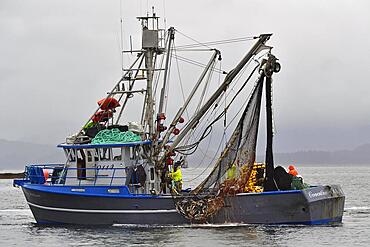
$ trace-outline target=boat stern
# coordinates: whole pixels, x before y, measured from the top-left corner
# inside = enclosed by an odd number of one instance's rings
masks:
[[[345,196],[340,186],[338,185],[328,185],[324,186],[319,186],[311,187],[302,191],[307,199],[307,208],[301,210],[308,210],[311,217],[310,224],[317,224],[338,223],[342,223],[343,211],[344,213]]]

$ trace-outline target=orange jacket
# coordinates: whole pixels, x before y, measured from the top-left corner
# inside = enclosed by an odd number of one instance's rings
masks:
[[[294,175],[292,176],[297,176],[298,174],[298,172],[296,171],[294,166],[290,165],[289,168],[289,174]]]

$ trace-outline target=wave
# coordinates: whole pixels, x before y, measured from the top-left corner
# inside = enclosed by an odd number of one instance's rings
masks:
[[[30,210],[26,208],[24,209],[0,209],[0,212],[5,211],[3,212],[8,212],[6,211],[10,212],[15,211],[13,212],[24,211],[28,211]]]
[[[345,211],[349,211],[364,210],[370,210],[370,207],[364,206],[358,206],[356,207],[350,207],[344,208]]]
[[[29,214],[32,212],[28,209],[0,209],[0,214],[7,213],[20,213],[25,214],[25,213]]]
[[[344,209],[344,212],[349,214],[350,215],[369,215],[370,213],[370,207],[366,206],[359,206],[355,207],[349,207]]]
[[[226,223],[222,224],[194,224],[174,225],[155,225],[129,224],[114,224],[113,227],[133,228],[215,228],[234,227],[249,226],[253,226],[253,224],[235,223]]]

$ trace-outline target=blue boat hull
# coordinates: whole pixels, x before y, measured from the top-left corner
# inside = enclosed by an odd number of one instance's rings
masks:
[[[192,223],[176,211],[173,199],[170,195],[159,196],[155,195],[135,195],[123,193],[105,193],[109,190],[112,191],[112,187],[83,187],[36,185],[24,183],[19,184],[22,188],[29,206],[37,222],[41,224],[75,224],[98,225],[131,224],[179,225]],[[231,223],[252,224],[328,224],[342,221],[345,197],[339,185],[317,186],[302,190],[298,190],[256,193],[242,193],[232,197],[225,198],[225,206],[216,213],[213,217],[209,218],[208,223],[215,224]],[[117,187],[113,190],[124,191],[124,187]]]

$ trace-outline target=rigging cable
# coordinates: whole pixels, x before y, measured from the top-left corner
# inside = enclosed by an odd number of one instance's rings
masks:
[[[204,52],[213,51],[214,49],[205,48],[203,49],[199,48],[197,49],[193,49],[189,48],[189,49],[176,48],[177,51],[182,52],[197,51],[201,52],[206,51]]]
[[[194,130],[191,130],[190,134],[189,132],[189,136],[188,140],[184,142],[186,143],[187,143],[187,142],[190,138],[191,137],[195,136],[194,135]],[[209,85],[210,78],[208,75],[206,82],[205,87],[208,85]],[[185,109],[187,113],[187,117],[190,119],[187,109]],[[209,111],[208,109],[204,116],[206,116],[209,112]],[[212,70],[210,68],[209,72],[210,70],[210,74]],[[199,104],[197,108],[198,110],[199,108]],[[182,88],[182,84],[181,82],[181,86]],[[214,108],[212,111],[213,113]],[[209,119],[208,117],[207,122]],[[189,120],[188,124],[190,122]],[[202,101],[202,98],[201,99]]]
[[[244,88],[256,70],[258,69],[259,65],[257,65],[252,71],[248,78],[247,79],[238,91],[231,100],[229,104],[226,107],[224,111],[219,114],[207,127],[204,131],[200,139],[196,142],[187,146],[178,147],[173,150],[177,152],[178,152],[185,155],[193,154],[196,150],[201,141],[207,137],[210,133],[212,129],[213,124],[222,118],[222,117],[225,113],[225,112],[230,106],[239,94]],[[185,152],[189,152],[190,153],[185,153]]]
[[[208,48],[211,49],[213,49],[207,45],[202,43],[198,41],[193,38],[189,37],[191,36],[186,35],[178,30],[176,28],[176,31],[185,37],[193,41],[199,45],[199,46],[203,46]]]
[[[222,146],[224,138],[223,137],[220,141],[217,149],[208,165],[202,172],[195,177],[189,180],[183,181],[186,182],[190,182],[197,179],[206,172],[213,163],[217,156],[221,146]],[[229,128],[229,127],[239,114],[245,105],[248,101],[248,100],[244,102],[242,106],[239,110],[231,120],[227,126],[226,126],[225,130]],[[191,170],[194,170],[200,167],[200,166],[204,161],[205,158],[204,158],[203,158],[200,164],[199,164]],[[237,94],[241,93],[240,92],[244,87],[247,82],[245,82],[243,86],[238,90]],[[248,81],[253,73],[254,75],[254,73],[256,69],[259,65],[259,63],[257,60],[258,64],[254,70],[252,72],[249,78],[248,77]],[[199,147],[200,152],[204,154],[204,157],[206,156],[206,153],[205,155]],[[228,106],[226,106],[226,99],[225,101],[225,108],[228,108]],[[232,100],[233,101],[237,95],[236,94]],[[210,139],[209,143],[210,143],[212,135],[211,136],[209,139]],[[248,97],[249,98],[251,97],[251,93]],[[220,80],[220,74],[219,76],[219,82]],[[226,98],[226,93],[225,96]],[[208,118],[207,121],[208,123]]]
[[[212,80],[213,73],[215,66],[215,62],[210,69],[210,71],[207,77],[207,79],[200,97],[200,99],[196,108],[195,113],[196,114],[199,110],[205,98],[205,96],[208,90],[210,83],[211,79]],[[211,116],[209,117],[208,117],[204,124],[205,125],[200,128],[202,129],[204,128],[206,123],[210,120]],[[214,112],[214,107],[210,114],[212,115]],[[193,129],[192,136],[193,138],[194,136],[194,131]]]
[[[163,0],[163,8],[164,22],[164,29],[167,30],[166,23],[167,25],[166,18],[166,7],[165,0]]]
[[[220,100],[221,102],[221,97],[219,97],[210,107],[205,113],[203,117],[203,119],[209,114],[211,115],[205,120],[204,124],[201,128],[201,129],[205,128],[205,124],[209,122],[209,121],[212,117],[214,115],[217,113],[217,108],[219,104]],[[210,111],[208,110],[213,109]]]
[[[121,65],[121,69],[122,77],[124,73],[123,69],[124,71],[124,63],[123,52],[124,48],[123,41],[123,23],[122,6],[123,8],[122,4],[122,0],[120,0],[120,51]]]
[[[218,155],[218,153],[220,150],[221,146],[223,142],[223,140],[220,140],[220,142],[216,151],[212,159],[204,170],[195,177],[189,180],[185,180],[184,182],[189,182],[193,181],[197,179],[207,171],[213,163]]]
[[[233,92],[235,87],[236,87],[237,83],[241,78],[245,72],[245,71],[247,67],[250,63],[249,61],[246,65],[246,67],[244,67],[238,76],[234,79],[234,83],[232,87],[229,91],[228,96]],[[221,95],[217,100],[215,104],[214,105],[214,109],[215,113],[219,113],[217,112],[221,109],[222,97],[224,95]],[[199,136],[201,132],[202,134],[202,131],[200,131]],[[254,73],[253,71],[252,74]],[[207,121],[208,123],[208,118]]]
[[[229,128],[232,123],[237,117],[244,108],[245,106],[248,102],[249,101],[245,101],[239,109],[238,111],[230,121],[227,126],[226,128]],[[250,93],[250,96],[249,94],[248,99],[250,99],[253,93],[253,89]],[[255,82],[254,89],[257,85],[258,78],[257,81]]]
[[[195,41],[198,43],[194,44],[191,44],[180,46],[177,48],[183,49],[192,48],[201,46],[218,45],[234,43],[239,42],[249,41],[255,39],[255,37],[240,37],[242,38],[238,38],[222,40],[206,42],[202,42]]]
[[[210,83],[210,82],[212,79],[213,73],[211,72],[215,71],[212,69],[215,67],[216,63],[213,63],[210,69],[203,89],[196,109],[194,114],[196,114],[199,110],[204,100],[206,94],[208,90]],[[197,167],[201,166],[206,158],[208,158],[208,155],[207,155],[210,145],[212,138],[212,133],[210,133],[210,137],[205,152],[199,147],[200,152],[204,155],[203,156]],[[184,143],[186,145],[187,145],[191,138],[195,140],[194,135],[194,128],[189,135],[187,139]],[[207,123],[209,119],[209,117],[206,122]]]
[[[242,105],[237,113],[236,113],[227,126],[227,128],[229,127],[239,114],[247,103],[249,101],[245,101]],[[258,60],[254,60],[256,63],[257,61],[257,66],[260,66],[260,62]],[[250,93],[250,96],[249,94],[248,99],[251,97],[253,91],[254,91],[253,89]],[[257,80],[255,83],[254,87],[256,87],[258,79]],[[260,56],[259,59],[261,58]]]
[[[180,69],[178,61],[178,56],[176,54],[176,49],[174,49],[174,55],[172,54],[173,58],[174,57],[176,61],[176,65],[178,74],[179,84],[180,82],[180,87],[184,103],[185,103],[186,99],[182,82],[181,74],[180,73]],[[188,119],[189,119],[189,114],[187,109],[185,109],[185,112]],[[175,45],[175,40],[174,43]]]
[[[207,65],[204,64],[191,59],[180,56],[176,54],[177,55],[172,55],[176,58],[181,61],[186,62],[193,65],[203,68],[205,68]],[[227,74],[227,72],[221,69],[215,68],[212,69],[212,70],[218,73],[223,74]]]
[[[186,182],[190,182],[197,179],[208,170],[210,166],[211,166],[218,155],[218,153],[222,144],[223,144],[223,140],[222,138],[215,153],[212,159],[206,168],[199,174],[195,177],[189,180],[183,181]],[[253,91],[249,93],[248,100],[247,100],[244,102],[238,111],[226,127],[227,130],[231,124],[236,118],[244,108],[247,103],[248,103],[250,98],[252,97]],[[257,83],[255,83],[254,88],[257,86]],[[199,167],[200,166],[198,166],[194,168],[194,170]]]
[[[178,59],[176,55],[177,48],[176,50],[175,47],[175,40],[174,42],[174,54],[176,54],[172,57],[174,57],[176,61],[176,65],[178,77],[179,82],[182,95],[183,100],[183,104],[185,104],[186,100],[185,94],[184,92],[184,88],[183,86],[181,77],[179,64]],[[187,108],[185,110],[186,117],[189,119],[189,114]],[[177,154],[176,157],[178,156]]]
[[[223,130],[223,135],[222,139],[225,141],[225,145],[224,148],[226,148],[227,142],[226,130],[227,116],[227,112],[226,114],[227,108],[226,110],[227,104],[227,94],[226,92],[227,88],[225,89],[224,98],[225,96],[224,103],[224,107],[225,107],[224,109],[225,113],[224,117]]]

